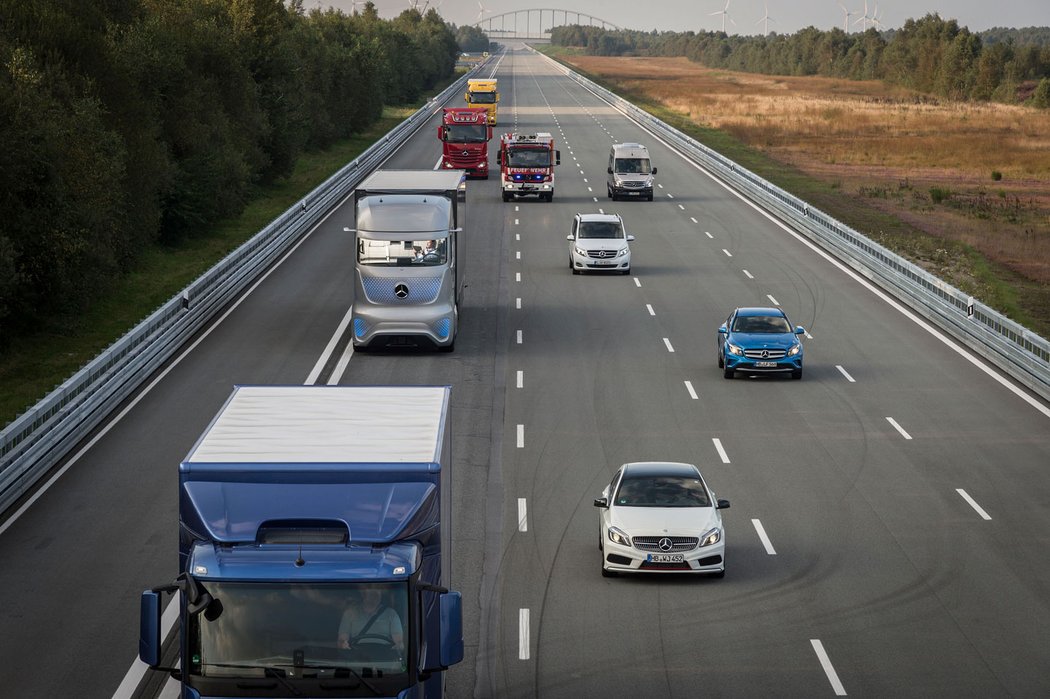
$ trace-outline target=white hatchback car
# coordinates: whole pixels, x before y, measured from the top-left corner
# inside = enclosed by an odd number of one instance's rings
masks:
[[[569,267],[574,274],[592,270],[617,271],[625,275],[631,272],[631,253],[628,243],[634,240],[634,236],[627,234],[621,216],[614,214],[586,214],[578,213],[574,218],[571,232],[566,239],[570,241],[569,254]]]
[[[720,511],[730,507],[729,500],[717,500],[695,465],[685,463],[665,462],[638,462],[623,465],[593,504],[599,508],[599,549],[603,552],[602,575],[609,578],[620,572],[686,573],[709,574],[721,579],[725,573],[725,536]]]

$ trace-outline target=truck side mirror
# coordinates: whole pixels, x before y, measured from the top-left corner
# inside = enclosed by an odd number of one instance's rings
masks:
[[[492,139],[493,131],[492,126],[488,126],[487,129],[487,139],[490,140]]]
[[[151,667],[157,667],[160,661],[161,643],[160,633],[161,625],[161,615],[160,594],[151,590],[142,591],[140,602],[140,624],[139,657],[142,662]]]
[[[462,661],[464,656],[464,646],[462,628],[462,615],[461,594],[457,592],[448,592],[440,595],[439,599],[440,605],[439,613],[440,621],[440,663],[444,669]]]
[[[503,160],[502,157],[502,151],[498,151],[496,157],[496,163],[502,165]]]
[[[555,165],[560,165],[560,150],[556,150],[555,153],[556,156],[555,161]]]
[[[469,103],[470,101],[470,95],[469,91],[464,93],[464,97],[465,101]]]
[[[437,128],[437,136],[439,140],[444,140],[444,126],[442,125],[438,125]]]
[[[607,169],[607,174],[613,174],[613,170],[611,167]]]

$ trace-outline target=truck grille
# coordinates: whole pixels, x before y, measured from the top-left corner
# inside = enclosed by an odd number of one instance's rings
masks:
[[[675,553],[693,550],[698,545],[699,539],[696,537],[664,537],[656,536],[640,537],[636,536],[632,538],[635,548],[645,551],[664,553]],[[669,550],[660,549],[659,543],[664,538],[670,539],[672,546]]]
[[[744,351],[745,357],[750,359],[765,360],[767,359],[772,360],[784,358],[786,355],[786,351],[779,349],[749,349]]]
[[[394,278],[377,278],[371,277],[362,279],[362,285],[366,296],[369,302],[394,305],[419,305],[431,303],[436,299],[441,287],[442,276],[433,277],[400,279]],[[404,285],[409,293],[403,298],[399,297],[396,290],[399,285]]]

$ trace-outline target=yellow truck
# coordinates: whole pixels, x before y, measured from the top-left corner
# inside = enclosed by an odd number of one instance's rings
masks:
[[[468,79],[467,90],[465,94],[465,99],[468,107],[482,107],[488,110],[488,124],[494,126],[497,122],[497,105],[499,101],[499,95],[496,79]]]

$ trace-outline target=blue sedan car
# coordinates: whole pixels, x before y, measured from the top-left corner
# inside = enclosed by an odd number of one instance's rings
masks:
[[[718,329],[718,366],[723,369],[725,378],[730,379],[734,377],[735,372],[760,373],[790,373],[793,379],[801,379],[803,366],[803,348],[799,336],[806,332],[801,326],[792,328],[783,310],[773,307],[737,308]]]

